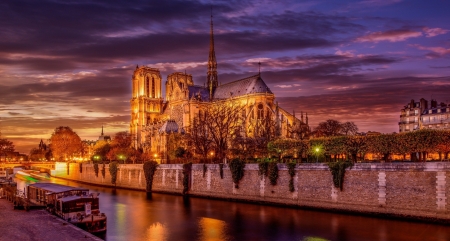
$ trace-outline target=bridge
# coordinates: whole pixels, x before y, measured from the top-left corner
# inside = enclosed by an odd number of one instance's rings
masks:
[[[18,167],[22,167],[25,169],[38,170],[42,172],[50,173],[51,170],[55,170],[55,162],[0,162],[0,169],[4,169]]]

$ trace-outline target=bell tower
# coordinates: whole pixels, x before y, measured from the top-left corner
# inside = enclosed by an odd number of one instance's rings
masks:
[[[141,135],[146,125],[156,122],[159,114],[161,113],[163,101],[161,87],[162,81],[160,71],[157,69],[144,66],[137,66],[132,76],[132,97],[130,101],[131,107],[131,115],[130,132],[132,139],[132,144],[134,148],[139,148],[145,140],[145,136]]]

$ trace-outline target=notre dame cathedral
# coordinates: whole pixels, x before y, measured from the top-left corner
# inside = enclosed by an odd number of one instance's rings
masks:
[[[163,157],[167,147],[166,142],[167,133],[180,132],[186,132],[200,111],[207,109],[209,105],[217,101],[241,100],[245,105],[243,113],[244,124],[245,128],[251,128],[251,123],[268,116],[277,122],[279,130],[279,137],[296,137],[290,130],[294,125],[309,130],[307,113],[303,118],[303,112],[300,119],[296,118],[294,113],[289,113],[275,103],[275,96],[262,79],[260,73],[246,78],[219,85],[216,59],[214,45],[213,24],[211,18],[210,43],[206,85],[194,85],[191,74],[176,72],[168,75],[165,84],[166,93],[164,98],[162,92],[162,78],[159,69],[142,66],[137,66],[132,76],[131,120],[130,131],[134,148],[140,148],[157,156]]]

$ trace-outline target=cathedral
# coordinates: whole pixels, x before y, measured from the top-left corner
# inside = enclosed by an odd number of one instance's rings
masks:
[[[249,77],[223,84],[219,84],[218,79],[217,65],[214,47],[213,22],[211,18],[210,31],[210,44],[206,84],[202,85],[194,85],[191,74],[176,72],[168,75],[165,84],[165,98],[162,93],[162,79],[159,69],[143,66],[136,66],[132,78],[131,118],[130,129],[133,147],[140,148],[163,160],[167,149],[167,134],[172,133],[185,133],[190,127],[198,113],[207,110],[210,105],[218,101],[239,101],[245,105],[242,112],[243,126],[247,129],[252,128],[252,124],[262,118],[272,118],[277,124],[279,130],[277,136],[282,137],[296,137],[294,133],[289,130],[296,126],[309,130],[307,114],[299,119],[295,117],[295,113],[290,113],[279,107],[275,100],[275,95],[264,82],[260,73]],[[243,131],[248,134],[252,131]]]

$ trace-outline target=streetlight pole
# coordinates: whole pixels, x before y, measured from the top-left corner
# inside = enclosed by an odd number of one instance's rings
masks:
[[[315,149],[316,153],[316,163],[318,163],[318,160],[319,148],[317,148]]]

